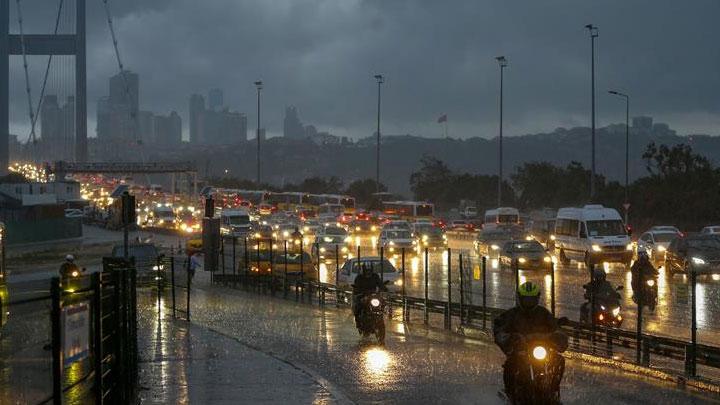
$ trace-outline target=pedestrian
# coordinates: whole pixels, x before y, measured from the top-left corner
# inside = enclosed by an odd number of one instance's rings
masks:
[[[200,254],[199,252],[196,252],[192,253],[189,259],[189,264],[188,269],[191,281],[194,278],[195,272],[197,269],[202,267],[201,261]]]

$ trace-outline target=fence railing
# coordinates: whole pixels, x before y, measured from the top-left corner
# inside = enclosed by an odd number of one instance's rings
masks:
[[[335,255],[325,255],[322,260],[318,244],[310,244],[311,253],[309,267],[307,257],[303,253],[290,264],[294,271],[288,272],[288,241],[272,243],[265,249],[257,241],[233,238],[222,244],[221,267],[211,275],[214,283],[251,288],[270,294],[294,295],[297,300],[308,298],[322,305],[326,304],[329,296],[338,306],[351,302],[349,284],[339,282],[341,266],[348,258],[364,257],[359,247],[344,258],[335,249]],[[399,271],[402,277],[401,288],[388,295],[389,304],[402,308],[403,319],[409,319],[409,311],[422,311],[423,322],[428,323],[430,314],[442,314],[444,328],[452,329],[454,323],[461,327],[473,327],[487,332],[492,326],[492,320],[505,309],[488,305],[488,260],[483,256],[474,266],[466,250],[454,255],[451,249],[440,249],[444,257],[444,285],[441,289],[435,284],[435,295],[442,295],[440,299],[430,298],[428,281],[438,274],[429,275],[428,248],[407,250],[402,248],[392,252],[399,257]],[[618,355],[642,366],[651,366],[651,357],[661,361],[679,362],[685,375],[692,377],[698,376],[698,365],[720,369],[720,347],[698,343],[694,332],[697,328],[695,315],[690,314],[693,332],[690,340],[656,335],[644,332],[640,308],[640,315],[635,330],[617,328],[590,323],[583,323],[567,320],[562,327],[570,337],[571,347],[576,351],[614,358]],[[423,278],[421,296],[407,293],[406,258],[411,252],[422,265]],[[549,263],[547,303],[552,312],[556,313],[555,263]],[[374,257],[379,259],[382,274],[386,248],[380,247]],[[516,261],[513,265],[515,290],[521,279]],[[325,281],[320,274],[320,267],[325,266]],[[301,240],[299,251],[305,252],[305,246]],[[693,291],[696,277],[690,277]],[[481,305],[473,302],[479,296]],[[695,311],[697,306],[692,305],[690,310]]]

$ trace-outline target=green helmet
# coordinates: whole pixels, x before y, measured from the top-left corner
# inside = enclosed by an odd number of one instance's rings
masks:
[[[517,292],[518,298],[518,302],[521,308],[528,310],[535,308],[539,303],[540,287],[536,284],[528,281],[520,285]]]

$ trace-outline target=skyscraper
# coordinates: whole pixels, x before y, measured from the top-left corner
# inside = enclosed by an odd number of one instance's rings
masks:
[[[295,106],[288,106],[285,110],[285,116],[283,126],[283,136],[287,138],[291,138],[298,139],[304,137],[305,131],[302,123],[299,119],[297,109]]]
[[[201,120],[205,110],[205,101],[202,95],[197,94],[193,94],[190,96],[189,109],[189,127],[190,143],[195,144],[202,143],[200,127]]]
[[[103,139],[112,139],[133,140],[140,139],[138,126],[139,100],[139,76],[129,71],[124,71],[114,76],[109,79],[109,97],[98,100],[97,125],[97,137]]]
[[[221,110],[224,105],[223,93],[221,89],[217,88],[209,89],[208,96],[208,109],[215,111]]]
[[[180,116],[173,110],[168,116],[156,115],[154,118],[154,125],[155,129],[154,140],[155,143],[162,146],[178,146],[182,141],[182,122]]]

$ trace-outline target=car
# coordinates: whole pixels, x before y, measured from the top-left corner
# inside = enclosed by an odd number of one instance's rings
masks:
[[[637,245],[637,252],[645,250],[654,266],[658,267],[664,264],[665,260],[665,253],[672,240],[682,236],[679,232],[664,229],[658,230],[654,227],[644,233],[638,238]]]
[[[479,257],[480,256],[485,256],[492,260],[498,260],[500,255],[500,251],[506,242],[513,240],[513,235],[509,230],[499,229],[483,229],[475,240],[475,249]]]
[[[364,237],[377,235],[379,228],[371,222],[367,220],[354,220],[348,227],[351,235],[354,236]]]
[[[301,279],[311,281],[317,281],[318,271],[310,255],[306,252],[302,252],[302,256],[299,252],[290,252],[286,255],[282,252],[273,256],[273,269],[274,275],[280,277],[281,274],[284,275],[287,268],[287,276],[289,280],[297,280]]]
[[[425,248],[432,249],[447,248],[447,237],[442,228],[434,226],[430,223],[421,225],[415,224],[414,229],[414,234],[418,241],[418,246],[423,249]]]
[[[698,234],[675,238],[669,245],[665,254],[665,269],[672,275],[679,273],[688,274],[692,271],[698,274],[720,275],[720,238],[716,235]]]
[[[381,261],[379,256],[366,256],[368,257],[354,258],[349,260],[344,263],[341,268],[338,275],[338,285],[343,288],[347,288],[352,286],[356,277],[360,272],[361,266],[372,266],[373,270],[376,274],[380,275],[384,282],[387,282],[386,286],[389,292],[399,292],[402,288],[402,273],[395,268],[386,257]]]
[[[389,229],[383,229],[378,240],[377,249],[383,248],[386,255],[397,255],[401,253],[404,248],[406,253],[411,253],[416,248],[417,242],[412,235],[412,233],[408,230],[400,228],[393,228]]]
[[[505,243],[500,251],[499,264],[501,269],[513,269],[516,262],[519,270],[533,270],[548,271],[552,269],[552,259],[542,244],[535,240],[518,240]]]
[[[162,256],[155,245],[151,243],[133,243],[128,245],[128,257],[134,259],[137,277],[138,282],[151,282],[165,279],[165,270],[164,265],[161,261]],[[124,245],[114,245],[112,252],[112,257],[120,258],[124,257]]]
[[[580,208],[574,207],[562,208],[558,210],[554,233],[555,237],[554,243],[556,256],[563,265],[568,265],[573,260],[583,263],[588,267],[601,263],[621,263],[627,267],[631,264],[634,248],[627,230],[619,213],[615,209],[596,204],[591,204]]]
[[[408,230],[406,231],[412,232],[412,230],[411,226],[409,222],[405,220],[389,220],[384,223],[382,227],[382,230],[398,229]]]
[[[65,209],[64,212],[64,216],[67,218],[82,218],[85,216],[83,210],[77,209]]]
[[[680,230],[677,227],[673,226],[666,226],[668,225],[662,226],[654,226],[649,229],[648,228],[648,232],[674,232],[678,234],[682,234]]]
[[[250,233],[251,229],[250,216],[247,210],[243,209],[231,209],[221,211],[221,233],[235,237],[245,237]]]
[[[347,244],[345,236],[341,235],[323,234],[325,235],[317,235],[312,248],[313,255],[321,260],[326,261],[324,260],[330,261],[336,259],[347,259],[350,252],[350,250]]]
[[[346,237],[348,236],[348,232],[345,228],[334,225],[330,225],[322,228],[321,229],[320,233],[317,234],[320,235],[334,235]]]
[[[467,220],[452,220],[447,226],[447,230],[457,231],[462,232],[471,232],[475,230],[475,225],[471,222]]]
[[[703,228],[702,227],[701,234],[720,234],[720,226],[707,226]]]

